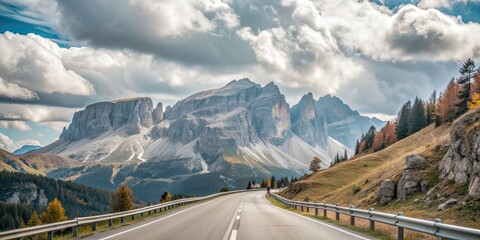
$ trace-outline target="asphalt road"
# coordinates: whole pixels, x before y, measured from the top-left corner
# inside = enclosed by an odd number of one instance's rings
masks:
[[[223,196],[208,201],[171,211],[165,215],[120,228],[93,235],[85,239],[123,239],[127,240],[140,239],[163,239],[230,240],[273,239],[277,240],[284,239],[320,239],[331,240],[372,239],[364,235],[308,217],[302,216],[280,208],[273,205],[264,198],[265,192],[249,192]]]

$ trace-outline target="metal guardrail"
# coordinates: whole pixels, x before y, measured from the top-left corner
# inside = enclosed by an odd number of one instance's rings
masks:
[[[335,212],[335,218],[338,222],[341,214],[350,216],[350,224],[354,226],[356,217],[370,221],[370,231],[375,231],[375,222],[396,226],[398,229],[397,240],[404,240],[404,229],[407,229],[435,236],[441,238],[464,240],[480,240],[480,229],[467,228],[454,225],[441,223],[440,218],[433,221],[418,219],[404,216],[401,212],[394,214],[378,212],[371,208],[368,210],[358,209],[353,206],[349,207],[342,207],[338,205],[333,205],[325,203],[315,203],[295,201],[284,198],[274,193],[271,193],[272,196],[289,207],[297,209],[309,211],[310,207],[315,210],[315,215],[318,215],[318,210],[323,210],[323,216],[327,217],[327,211]]]
[[[55,223],[23,228],[0,232],[0,240],[14,239],[18,239],[29,236],[38,234],[47,233],[48,238],[49,240],[53,239],[53,232],[70,228],[72,229],[73,237],[78,237],[78,228],[81,226],[91,224],[92,231],[96,231],[98,222],[108,221],[109,226],[113,226],[113,219],[119,219],[122,224],[125,217],[130,217],[134,221],[135,216],[140,214],[142,218],[146,214],[151,215],[152,211],[155,215],[158,212],[166,211],[170,209],[204,200],[210,199],[219,196],[242,192],[246,192],[247,190],[239,190],[237,191],[232,191],[214,194],[202,197],[187,198],[149,206],[122,212],[77,218],[70,220]],[[248,190],[252,191],[256,190]]]

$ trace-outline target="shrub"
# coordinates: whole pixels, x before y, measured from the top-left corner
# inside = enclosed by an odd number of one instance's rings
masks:
[[[361,191],[361,187],[357,185],[353,185],[352,188],[352,193],[355,194]]]

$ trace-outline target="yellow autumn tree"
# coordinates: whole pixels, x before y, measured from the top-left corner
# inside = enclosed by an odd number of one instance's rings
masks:
[[[118,212],[132,210],[134,207],[133,199],[132,198],[132,194],[129,188],[124,184],[123,184],[116,190],[114,198],[112,202],[111,211],[114,212]]]
[[[471,110],[475,109],[480,108],[480,94],[478,93],[474,93],[472,96],[472,100],[467,103],[469,111],[470,110]]]
[[[166,191],[162,194],[160,202],[163,203],[171,201],[172,197],[170,193]]]
[[[267,187],[271,187],[271,181],[269,176],[267,176],[266,181],[266,185]]]
[[[27,223],[27,226],[35,226],[43,224],[42,221],[36,211],[35,211]]]
[[[58,222],[65,221],[68,219],[65,215],[65,211],[60,201],[56,198],[50,202],[47,207],[45,211],[41,214],[40,218],[42,223],[45,224]]]

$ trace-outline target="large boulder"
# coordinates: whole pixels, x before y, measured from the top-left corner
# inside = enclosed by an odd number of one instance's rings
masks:
[[[392,201],[395,197],[395,186],[394,182],[390,179],[387,179],[383,181],[379,189],[378,197],[380,206],[381,205],[385,205]]]
[[[397,195],[398,199],[403,201],[412,198],[416,194],[420,192],[426,192],[428,189],[428,181],[422,179],[422,174],[419,174],[418,172],[428,167],[428,162],[422,157],[418,155],[411,155],[406,157],[406,167],[397,185]]]
[[[406,161],[406,169],[420,170],[424,169],[429,166],[428,165],[427,161],[422,157],[419,155],[414,154],[412,155],[407,156]]]
[[[478,199],[480,198],[480,108],[464,115],[455,122],[452,128],[451,135],[451,142],[448,150],[441,161],[439,167],[440,177],[459,183],[469,183],[468,194]]]

